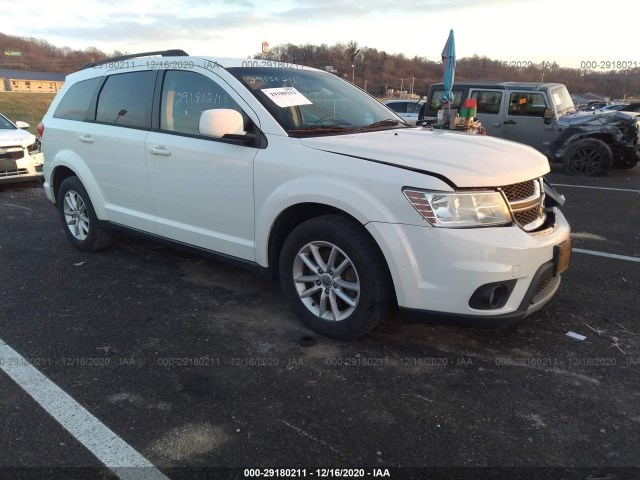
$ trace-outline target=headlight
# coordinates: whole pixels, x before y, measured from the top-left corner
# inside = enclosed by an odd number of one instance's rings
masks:
[[[500,192],[474,192],[454,193],[432,192],[407,189],[403,190],[405,196],[422,217],[435,227],[472,227],[491,226],[509,224],[512,220],[511,215],[505,199]]]
[[[31,145],[27,146],[27,151],[30,153],[39,153],[41,150],[41,144],[40,140],[36,138],[34,142]]]

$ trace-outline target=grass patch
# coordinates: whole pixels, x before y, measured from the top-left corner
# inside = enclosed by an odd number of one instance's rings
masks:
[[[36,134],[37,125],[40,123],[55,96],[55,93],[40,93],[18,92],[0,92],[0,112],[14,122],[21,120],[30,124],[29,132]]]

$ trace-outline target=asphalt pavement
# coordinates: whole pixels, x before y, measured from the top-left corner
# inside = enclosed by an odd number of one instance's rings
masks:
[[[575,251],[557,296],[543,310],[514,325],[491,330],[387,322],[360,340],[337,342],[308,331],[290,311],[277,284],[250,272],[130,236],[121,236],[111,248],[94,254],[78,251],[66,240],[57,214],[38,182],[0,186],[0,346],[5,345],[0,374],[0,478],[249,478],[283,468],[281,477],[374,477],[389,473],[389,478],[640,478],[640,167],[601,178],[571,178],[554,167],[549,179],[567,199],[563,209],[572,226]],[[115,439],[128,457],[153,466],[127,472],[104,462],[123,457],[104,450]],[[26,364],[35,367],[21,386],[10,374]],[[587,336],[582,342],[570,339],[567,331]],[[26,391],[39,388],[39,400]]]

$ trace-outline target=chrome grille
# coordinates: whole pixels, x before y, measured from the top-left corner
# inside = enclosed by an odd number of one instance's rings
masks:
[[[504,192],[510,202],[528,198],[535,195],[536,191],[534,183],[536,181],[528,181],[502,187]]]
[[[509,203],[510,208],[517,223],[524,230],[529,232],[534,230],[544,223],[546,219],[546,213],[544,209],[544,189],[542,179],[533,179],[533,180],[505,186],[501,188]]]
[[[536,221],[539,217],[540,219],[537,209],[532,209],[519,212],[514,212],[514,216],[516,220],[520,225],[524,226]]]

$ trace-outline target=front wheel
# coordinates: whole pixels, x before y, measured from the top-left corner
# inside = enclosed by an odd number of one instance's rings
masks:
[[[310,329],[329,337],[341,340],[356,338],[370,331],[389,314],[392,297],[392,286],[386,266],[377,246],[360,224],[348,218],[335,215],[328,215],[314,218],[302,223],[290,233],[283,246],[280,257],[279,268],[281,286],[293,310]]]
[[[62,224],[66,235],[70,242],[77,248],[84,251],[93,251],[105,248],[112,243],[112,236],[110,230],[100,226],[94,209],[85,188],[76,176],[66,178],[62,183],[58,193],[58,207]]]
[[[609,146],[601,140],[593,139],[583,139],[577,141],[567,149],[563,159],[563,165],[566,173],[573,176],[606,176],[612,168],[613,160],[613,155]]]

